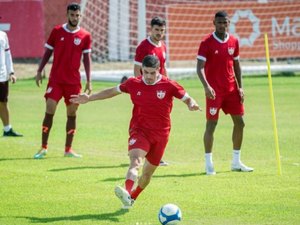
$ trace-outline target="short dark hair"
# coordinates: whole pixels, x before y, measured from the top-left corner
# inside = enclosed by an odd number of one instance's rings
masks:
[[[148,55],[145,57],[144,58],[142,62],[142,66],[144,67],[159,68],[160,64],[159,60],[158,59],[155,55]]]
[[[151,20],[151,27],[153,27],[155,25],[162,26],[166,26],[166,21],[162,18],[157,16],[155,17]]]
[[[77,2],[74,2],[70,3],[67,7],[67,11],[72,10],[73,11],[77,11],[77,10],[81,11],[81,7],[80,4],[76,3]]]
[[[228,15],[226,11],[218,11],[215,15],[215,19],[216,17],[220,17],[224,18],[228,17]]]

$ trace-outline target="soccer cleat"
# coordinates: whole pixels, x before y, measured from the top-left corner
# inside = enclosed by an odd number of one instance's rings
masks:
[[[120,199],[123,204],[123,209],[127,209],[131,208],[134,202],[134,199],[132,199],[129,193],[123,188],[119,186],[116,186],[115,189],[115,195]]]
[[[166,162],[162,160],[160,160],[159,166],[167,166],[170,165]]]
[[[69,151],[64,153],[64,157],[77,158],[82,158],[82,155],[76,153],[72,150]]]
[[[6,131],[3,132],[3,136],[6,137],[23,137],[23,135],[16,132],[11,128],[10,130],[6,132]]]
[[[41,150],[34,155],[34,159],[43,159],[47,153],[47,149],[43,148]]]
[[[206,165],[205,171],[206,169],[206,175],[216,175],[216,173],[214,169],[213,165]]]
[[[231,170],[234,171],[249,172],[255,171],[254,170],[254,169],[245,165],[241,162],[237,164],[232,164]]]

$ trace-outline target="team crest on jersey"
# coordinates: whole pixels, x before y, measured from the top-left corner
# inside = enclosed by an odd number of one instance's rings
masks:
[[[46,91],[47,94],[51,93],[51,92],[53,88],[52,87],[48,87],[48,89]]]
[[[134,138],[132,138],[129,140],[129,144],[130,146],[134,144],[136,144],[134,143],[138,140]]]
[[[235,49],[233,48],[235,47],[229,47],[228,50],[229,55],[233,55]]]
[[[158,92],[157,90],[157,96],[159,99],[163,99],[165,97],[166,91],[159,90]]]
[[[74,44],[76,45],[80,45],[81,41],[81,39],[79,38],[74,38]]]
[[[213,107],[210,107],[209,111],[211,115],[216,115],[217,111],[217,108]]]

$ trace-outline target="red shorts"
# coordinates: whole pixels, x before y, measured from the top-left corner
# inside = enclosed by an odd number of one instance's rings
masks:
[[[69,106],[70,102],[71,95],[76,95],[80,93],[81,91],[81,84],[76,85],[64,84],[58,84],[53,82],[49,82],[47,86],[47,88],[46,92],[44,96],[46,99],[50,98],[56,101],[57,102],[59,102],[62,97],[64,97],[65,104]]]
[[[156,135],[152,133],[146,132],[141,131],[143,130],[133,130],[131,131],[130,132],[130,136],[128,140],[128,148],[129,152],[130,150],[138,148],[143,150],[147,152],[146,156],[145,156],[148,161],[153,165],[158,166],[163,156],[166,147],[168,142],[168,139],[169,135],[167,136],[162,136]]]
[[[8,100],[9,86],[9,82],[7,81],[5,82],[0,82],[0,102],[7,102]]]
[[[206,118],[209,120],[217,120],[219,117],[219,110],[222,109],[225,114],[236,115],[244,115],[244,106],[241,102],[241,98],[238,91],[233,91],[228,94],[224,95],[220,95],[216,94],[216,99],[213,100],[211,99],[206,98]]]

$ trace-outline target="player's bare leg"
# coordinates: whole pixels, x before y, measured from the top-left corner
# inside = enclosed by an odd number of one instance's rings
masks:
[[[212,150],[214,138],[214,132],[218,122],[218,120],[207,120],[206,124],[206,128],[203,139],[204,140],[205,154],[205,160],[206,164],[205,169],[207,175],[215,175],[216,173],[214,169],[212,158]]]
[[[6,137],[20,137],[24,136],[18,133],[13,130],[11,124],[10,126],[9,115],[9,110],[7,102],[0,102],[0,117],[2,121],[4,129],[3,136]]]
[[[57,102],[54,100],[50,98],[49,97],[46,101],[46,112],[43,120],[42,129],[42,145],[40,150],[34,155],[34,159],[40,159],[44,158],[47,153],[48,145],[48,140],[50,132],[53,122],[53,117],[56,111],[57,106]]]
[[[72,103],[68,105],[67,106],[67,113],[66,132],[65,153],[64,156],[67,157],[80,158],[83,156],[78,154],[73,150],[72,149],[72,144],[75,132],[76,132],[76,113],[78,109],[78,104],[74,104]]]
[[[243,138],[243,132],[245,124],[242,116],[238,115],[231,115],[231,117],[233,121],[234,126],[233,127],[232,138],[233,146],[233,150],[232,169],[233,171],[252,172],[254,169],[243,164],[240,159],[241,154],[241,149]]]
[[[129,152],[130,164],[126,175],[125,188],[118,186],[115,187],[115,192],[116,196],[120,199],[123,204],[123,208],[129,208],[133,205],[134,201],[131,196],[131,192],[136,181],[138,177],[138,172],[140,167],[141,167],[146,154],[147,154],[144,150],[140,149],[131,149]]]
[[[145,157],[145,156],[147,153],[141,149],[133,149],[129,151],[129,155],[130,163],[127,173],[126,178],[125,187],[129,194],[130,193],[131,193],[133,187],[135,182],[136,182],[138,177],[138,173],[140,168],[143,164],[143,160]]]

